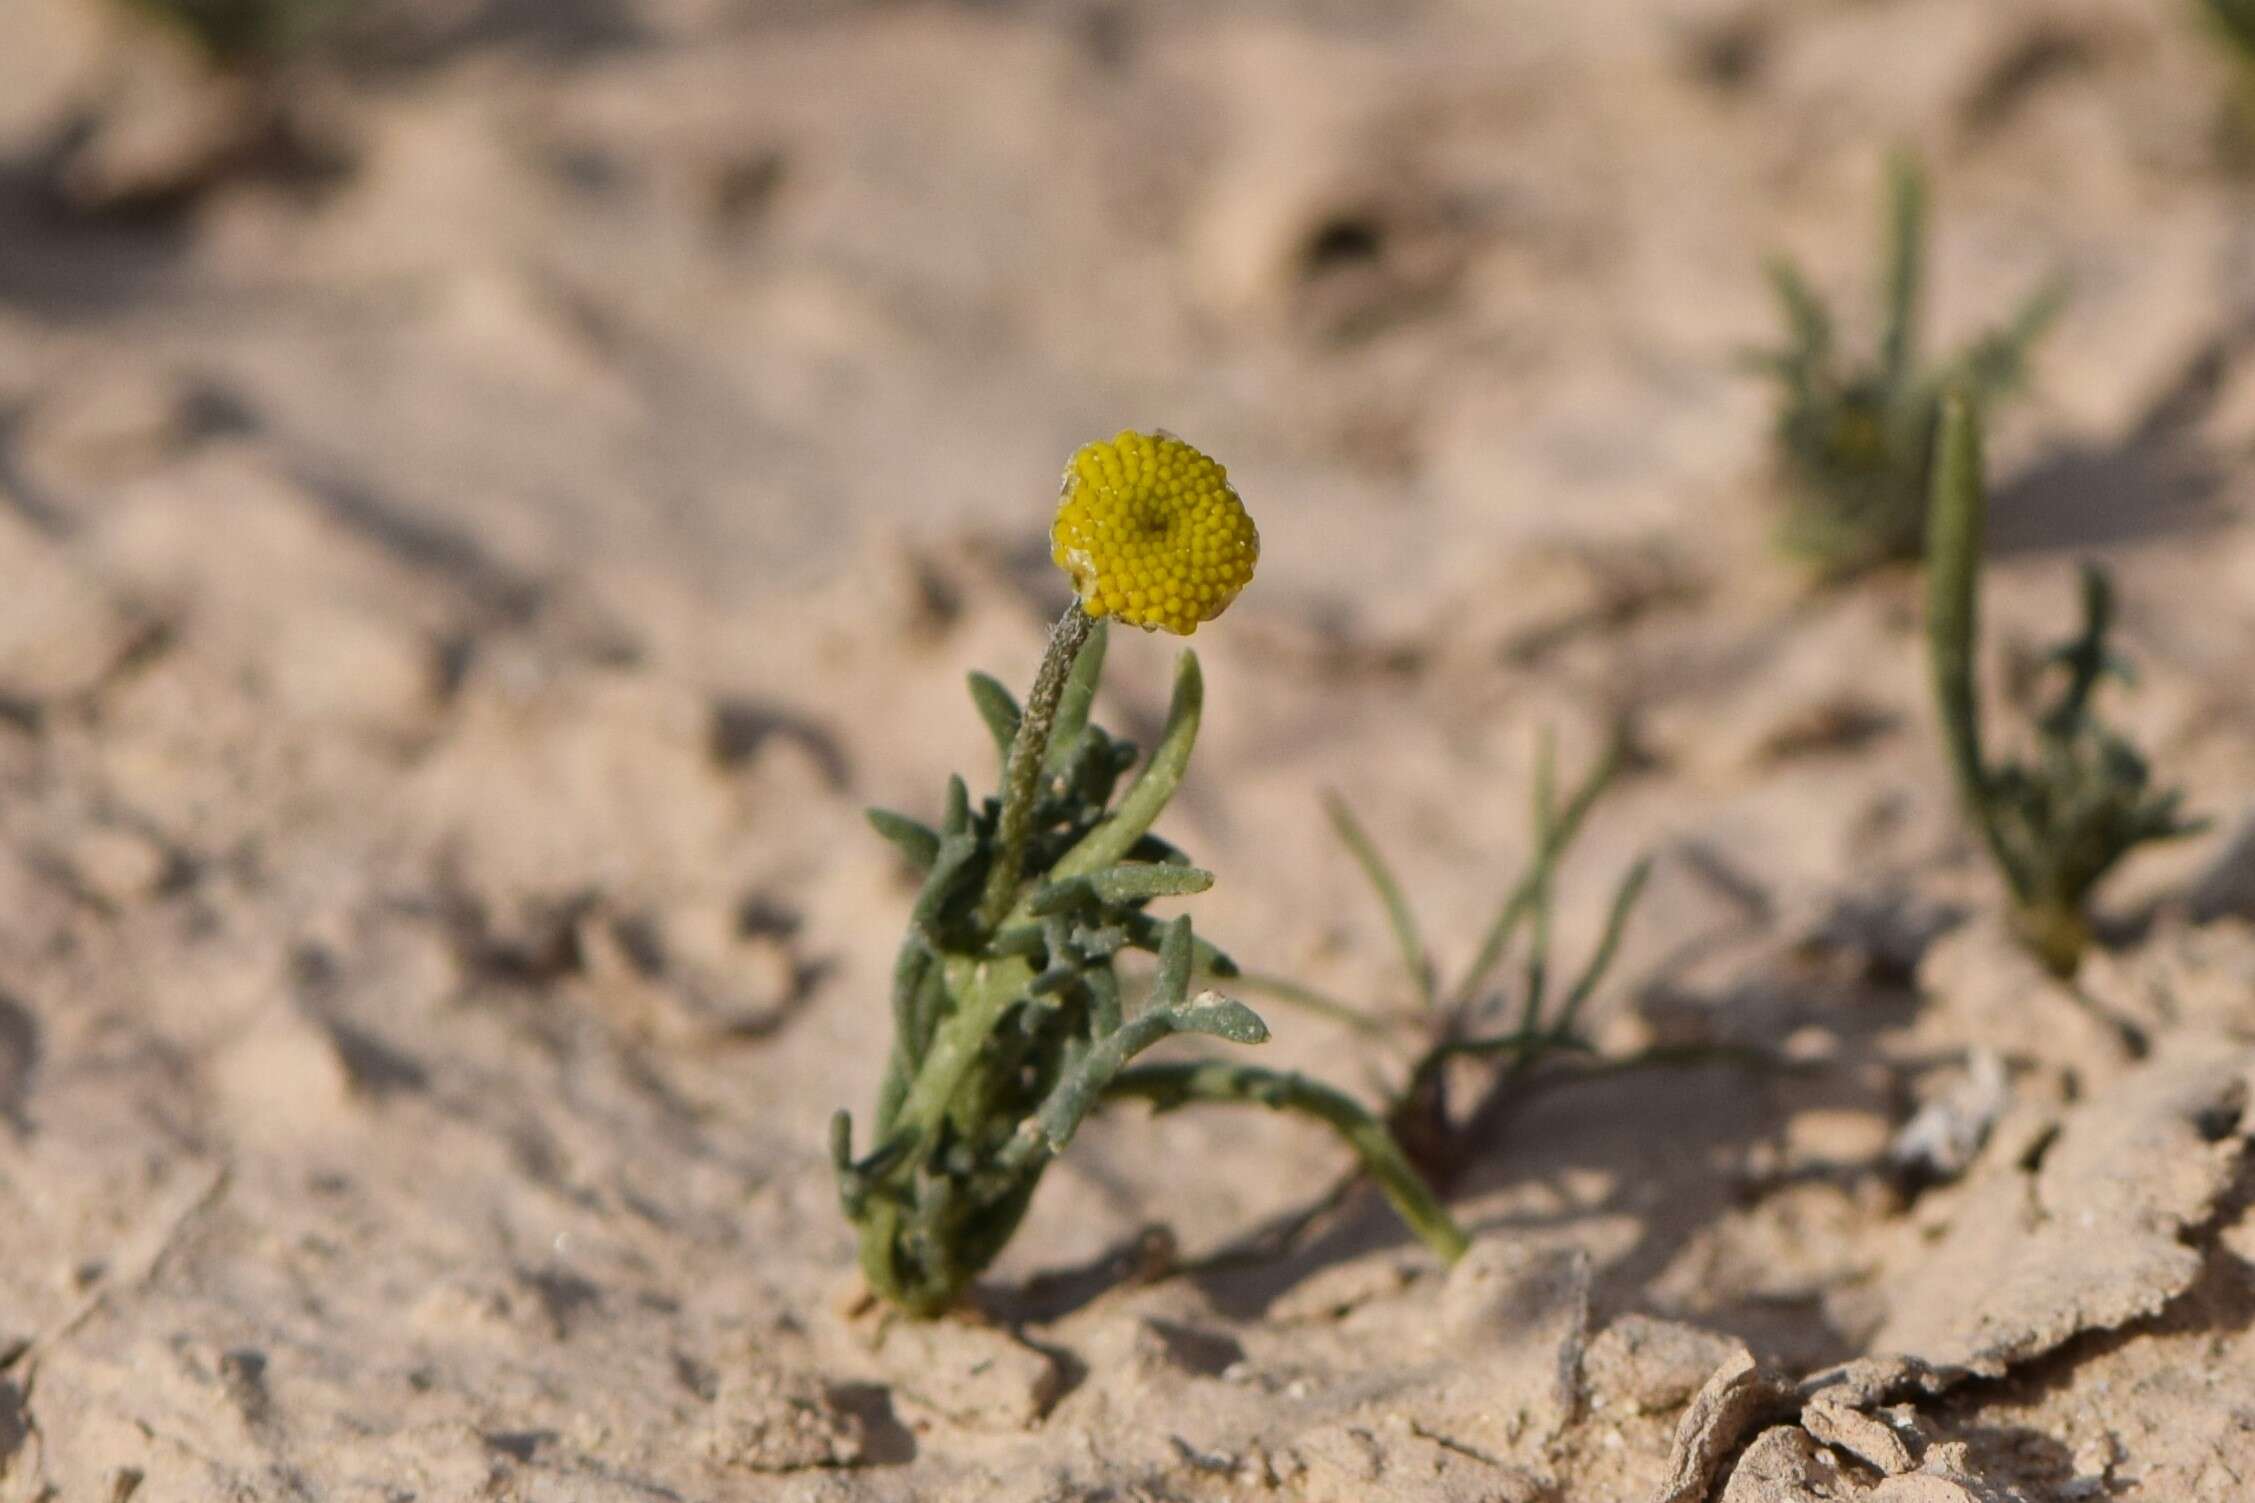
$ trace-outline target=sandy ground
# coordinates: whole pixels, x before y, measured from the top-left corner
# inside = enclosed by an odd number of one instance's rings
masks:
[[[2222,67],[2176,7],[2119,0],[907,4],[642,0],[420,5],[352,59],[286,75],[278,124],[81,0],[13,0],[0,70],[0,1498],[1051,1500],[2238,1500],[2255,1492],[2255,1190],[2241,1120],[2255,1059],[2255,193],[2217,146]],[[1662,1039],[1783,1049],[1797,1073],[1703,1069],[1574,1083],[1529,1099],[1457,1193],[1476,1251],[1445,1273],[1364,1200],[1292,1255],[1192,1276],[1168,1270],[1301,1206],[1343,1166],[1321,1135],[1263,1114],[1107,1117],[1074,1145],[968,1319],[921,1327],[854,1319],[823,1124],[874,1090],[905,882],[859,806],[934,811],[946,773],[991,761],[960,684],[974,666],[1023,682],[1064,591],[1042,545],[1058,465],[1074,445],[1126,425],[1171,427],[1224,458],[1263,528],[1261,578],[1198,642],[1210,683],[1206,736],[1167,830],[1220,874],[1198,923],[1246,961],[1381,1003],[1400,1000],[1381,925],[1316,813],[1321,789],[1347,790],[1458,962],[1525,853],[1524,790],[1544,727],[1576,763],[1624,716],[1642,755],[1569,868],[1561,947],[1576,954],[1637,853],[1657,866],[1600,1021],[1609,1048]],[[2216,826],[2125,870],[2080,997],[2034,973],[1996,933],[1996,887],[1957,823],[1924,692],[1913,579],[1817,593],[1767,552],[1766,394],[1730,372],[1733,349],[1772,333],[1759,256],[1788,248],[1849,306],[1865,306],[1882,148],[1921,147],[1938,176],[1934,333],[1974,331],[2053,270],[2077,295],[1997,444],[1993,668],[2065,630],[2076,555],[2114,564],[2143,681],[2118,710]],[[1910,1193],[1884,1155],[1922,1103],[1978,1089],[1981,1050],[2005,1064],[2003,1117],[1963,1177]],[[1172,643],[1120,639],[1102,716],[1149,739]],[[1273,1008],[1269,1059],[1369,1085],[1349,1035]]]

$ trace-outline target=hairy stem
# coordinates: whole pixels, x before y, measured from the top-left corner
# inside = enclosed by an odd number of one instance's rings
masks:
[[[1018,722],[1007,760],[994,857],[976,916],[980,927],[991,932],[1011,910],[1022,873],[1025,847],[1059,704],[1074,662],[1092,630],[1093,620],[1077,601],[1069,605],[1054,626],[1039,671]]]

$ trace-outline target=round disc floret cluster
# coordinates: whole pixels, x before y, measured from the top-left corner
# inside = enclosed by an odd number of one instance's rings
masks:
[[[1252,576],[1260,549],[1257,531],[1219,462],[1174,436],[1123,431],[1111,439],[1092,442],[1076,452],[1068,466],[1051,536],[1053,560],[1072,576],[1085,610],[1096,618],[1111,615],[1136,626],[1187,635],[1225,609]]]

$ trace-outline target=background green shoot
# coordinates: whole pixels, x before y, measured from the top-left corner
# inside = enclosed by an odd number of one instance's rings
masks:
[[[1938,363],[1928,364],[1920,350],[1928,195],[1925,175],[1914,158],[1898,152],[1888,162],[1883,294],[1877,350],[1870,358],[1853,359],[1841,351],[1833,317],[1794,262],[1779,257],[1767,269],[1786,325],[1783,345],[1747,355],[1748,367],[1772,380],[1778,397],[1772,437],[1788,506],[1778,532],[1780,546],[1830,578],[1849,575],[1889,561],[1916,560],[1924,540],[1928,477],[1943,391],[1957,390],[1978,403],[1991,404],[2023,383],[2030,351],[2064,302],[2064,287],[2055,283],[2033,294],[2005,325]]]
[[[1976,664],[1981,556],[1986,504],[1980,415],[1974,402],[1954,394],[1946,400],[1934,477],[1928,564],[1928,638],[1932,672],[1942,728],[1962,801],[2008,887],[2014,932],[2048,970],[2072,977],[2091,941],[2089,899],[2097,886],[2136,846],[2196,833],[2204,823],[2182,817],[2182,791],[2155,789],[2146,758],[2097,716],[2095,694],[2105,678],[2132,679],[2131,669],[2107,647],[2113,597],[2107,573],[2087,562],[2080,572],[2081,627],[2046,658],[2060,678],[2057,696],[2035,719],[2032,758],[1992,763],[1984,749]]]

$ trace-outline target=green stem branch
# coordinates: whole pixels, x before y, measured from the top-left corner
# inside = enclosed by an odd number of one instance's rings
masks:
[[[1299,1075],[1221,1061],[1195,1061],[1132,1066],[1115,1077],[1107,1090],[1107,1098],[1129,1097],[1147,1100],[1161,1111],[1192,1102],[1262,1106],[1310,1115],[1333,1129],[1353,1150],[1409,1228],[1443,1261],[1453,1263],[1469,1246],[1468,1240],[1381,1122],[1348,1095]]]

